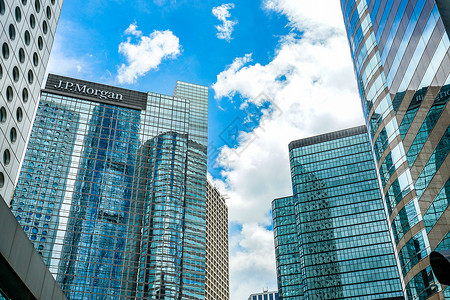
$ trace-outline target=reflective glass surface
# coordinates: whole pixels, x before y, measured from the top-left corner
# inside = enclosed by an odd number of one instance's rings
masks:
[[[357,132],[339,132],[336,137],[323,142],[321,136],[317,137],[317,142],[291,147],[290,158],[294,197],[274,200],[274,231],[281,221],[288,227],[295,222],[297,234],[286,235],[286,240],[279,238],[276,245],[291,243],[289,247],[296,249],[293,241],[297,241],[296,250],[300,256],[301,275],[290,275],[296,279],[301,276],[304,299],[403,299],[400,277],[389,232],[368,136],[364,127],[359,127]],[[293,201],[293,207],[278,207],[284,202]],[[277,252],[277,263],[281,253]],[[275,236],[280,235],[277,229]],[[293,274],[300,273],[296,269]],[[290,229],[284,232],[295,231]]]
[[[173,97],[149,92],[146,109],[142,111],[78,98],[43,92],[11,209],[69,299],[205,299],[206,176],[207,110],[208,88],[178,81]]]
[[[295,206],[294,197],[287,197],[283,198],[275,199],[272,203],[273,229],[274,233],[275,249],[277,269],[277,273],[278,289],[279,293],[283,299],[302,299],[303,293],[299,249],[298,236],[295,213]]]
[[[445,29],[439,10],[434,0],[340,0],[365,116],[379,169],[378,175],[382,183],[386,208],[393,223],[391,228],[396,242],[409,245],[417,240],[414,237],[418,231],[425,230],[434,237],[423,236],[423,242],[428,245],[428,240],[435,241],[430,245],[431,250],[436,247],[435,243],[443,238],[449,231],[444,211],[448,211],[448,194],[440,193],[448,179],[443,162],[448,154],[449,142],[448,128],[450,119],[445,111],[449,96],[450,70],[450,61],[448,57],[450,46],[449,36]],[[414,274],[408,274],[404,283],[410,295],[417,297],[427,297],[438,291],[441,287],[431,288],[431,281],[424,280],[426,271],[414,268]],[[410,269],[422,259],[417,260],[417,251],[406,251],[397,246],[398,255],[404,256],[411,266],[406,269]],[[411,240],[401,241],[405,236]],[[413,277],[416,282],[408,283]],[[409,232],[414,227],[414,233]]]

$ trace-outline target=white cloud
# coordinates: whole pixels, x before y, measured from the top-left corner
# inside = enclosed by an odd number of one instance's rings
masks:
[[[141,31],[137,30],[137,26],[134,22],[125,30],[125,34],[134,36],[139,41],[134,45],[130,37],[126,41],[119,44],[119,53],[122,53],[126,58],[128,64],[122,64],[119,68],[117,78],[120,83],[134,83],[138,77],[144,76],[148,71],[157,69],[164,59],[175,59],[181,53],[181,47],[179,43],[179,38],[174,35],[170,30],[162,31],[155,31],[148,36],[143,36]]]
[[[142,31],[138,30],[137,31],[137,26],[136,22],[131,24],[130,24],[128,28],[126,29],[124,33],[129,35],[133,35],[139,37],[142,35]]]
[[[221,149],[217,162],[223,169],[222,174],[224,182],[214,181],[223,194],[228,194],[229,218],[231,223],[240,225],[243,229],[231,233],[230,252],[231,299],[245,299],[252,293],[260,291],[262,287],[276,288],[276,281],[273,240],[273,234],[265,228],[271,223],[270,209],[272,200],[279,197],[292,195],[289,165],[288,145],[291,141],[310,136],[363,124],[363,117],[338,1],[332,0],[323,0],[320,5],[328,9],[325,11],[309,0],[269,0],[264,3],[266,8],[286,15],[293,30],[290,34],[281,38],[273,60],[265,65],[252,61],[252,55],[248,54],[237,58],[222,72],[217,77],[217,81],[213,86],[217,99],[230,98],[237,94],[244,98],[243,109],[248,104],[259,106],[263,103],[260,95],[265,95],[275,109],[273,114],[265,109],[259,126],[249,133],[241,132],[238,147],[232,148],[226,146]],[[294,32],[302,32],[301,38]]]
[[[218,29],[217,38],[226,40],[226,41],[230,42],[232,38],[231,39],[231,35],[234,29],[234,27],[237,23],[237,21],[234,21],[227,19],[231,17],[229,10],[234,8],[236,6],[232,3],[227,3],[229,4],[222,4],[221,6],[215,7],[212,10],[213,15],[220,21],[223,23],[221,25],[217,25],[216,27],[217,31]]]

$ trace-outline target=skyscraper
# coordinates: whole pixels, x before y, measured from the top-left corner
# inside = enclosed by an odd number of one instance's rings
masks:
[[[382,186],[384,203],[389,215],[390,229],[394,238],[396,251],[401,267],[402,283],[410,299],[426,299],[437,293],[442,297],[441,288],[432,274],[429,264],[430,251],[450,248],[450,191],[449,186],[450,163],[448,155],[450,147],[450,117],[447,105],[450,95],[449,2],[438,0],[399,0],[389,1],[367,0],[341,0],[342,9],[363,108]],[[450,298],[450,288],[443,293]]]
[[[278,291],[283,300],[298,299],[303,299],[303,291],[301,271],[301,257],[299,249],[299,238],[295,210],[296,202],[293,196],[274,199],[272,205],[273,228],[274,236],[277,273]]]
[[[0,0],[0,23],[3,30],[0,34],[1,54],[2,59],[0,63],[0,109],[0,195],[9,204],[11,200],[18,177],[39,100],[40,90],[44,77],[63,0]]]
[[[375,169],[373,157],[365,125],[290,142],[289,150],[293,191],[293,196],[273,200],[274,230],[278,281],[280,299],[404,299],[400,280],[399,271],[387,222]]]
[[[12,210],[69,299],[101,298],[116,299],[121,297],[137,299],[205,299],[206,176],[207,111],[208,91],[206,87],[178,81],[173,96],[151,93],[147,94],[55,75],[49,75],[39,106],[20,177],[12,204]]]
[[[228,253],[229,249],[228,244],[228,209],[224,198],[214,186],[208,180],[207,185],[206,230],[206,263],[205,300],[213,300],[217,299],[226,300],[230,300],[229,289],[229,260]]]

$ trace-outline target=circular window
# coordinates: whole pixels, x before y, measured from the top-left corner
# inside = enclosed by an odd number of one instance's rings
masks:
[[[24,63],[25,59],[25,53],[23,48],[20,48],[19,51],[19,61],[22,63]]]
[[[3,15],[5,14],[5,6],[6,8],[4,0],[0,0],[0,14]]]
[[[16,117],[18,122],[21,122],[23,119],[23,112],[21,108],[19,107],[18,106],[16,113]]]
[[[4,59],[8,59],[9,57],[9,47],[7,43],[4,43],[2,47],[2,54]]]
[[[13,79],[16,83],[19,79],[19,69],[15,66],[13,69]]]
[[[24,34],[24,38],[25,42],[26,45],[30,45],[31,39],[30,34],[28,30],[26,30]]]
[[[29,70],[28,73],[28,81],[31,85],[33,83],[34,77],[32,70]]]
[[[39,60],[37,53],[35,52],[33,55],[33,62],[34,66],[38,66]]]
[[[48,5],[46,9],[46,14],[48,19],[51,19],[52,11],[51,13],[51,9]]]
[[[40,5],[40,1],[38,0],[35,1],[35,6],[36,12],[38,12],[39,14],[41,6]]]
[[[48,26],[46,21],[44,19],[42,27],[44,34],[47,34],[48,30]]]
[[[7,114],[5,107],[1,107],[0,110],[0,123],[4,123],[6,122]]]
[[[15,17],[17,22],[20,22],[22,18],[22,16],[20,8],[17,6],[15,9]]]
[[[4,165],[9,165],[11,157],[10,152],[8,149],[6,149],[3,154],[3,161]]]
[[[30,26],[34,29],[36,24],[36,20],[34,15],[32,13],[30,16]]]
[[[11,40],[14,40],[16,36],[16,33],[15,28],[13,24],[10,24],[9,29],[9,36]]]
[[[43,40],[41,36],[39,36],[38,39],[38,46],[39,50],[42,50],[43,48]]]
[[[8,86],[6,90],[6,97],[7,101],[11,102],[13,99],[13,91],[11,86]]]
[[[4,175],[1,171],[0,173],[0,187],[1,189],[4,185],[4,179],[5,181]]]
[[[15,128],[13,126],[10,131],[10,139],[12,143],[16,142],[17,138],[17,132]]]
[[[3,72],[2,66],[0,64],[0,80],[2,78]]]
[[[24,88],[22,92],[22,99],[25,104],[28,100],[28,96],[29,96],[27,88]]]
[[[23,5],[26,5],[27,4],[27,0],[23,0],[21,1]]]
[[[56,1],[55,0],[51,0],[52,5],[54,5]]]

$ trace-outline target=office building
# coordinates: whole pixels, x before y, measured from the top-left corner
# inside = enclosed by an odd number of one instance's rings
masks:
[[[248,300],[277,300],[279,299],[278,292],[274,291],[266,291],[266,290],[261,293],[256,293],[249,296]]]
[[[366,126],[352,128],[294,141],[289,144],[289,151],[293,191],[293,196],[273,200],[273,212],[278,282],[280,299],[404,299],[399,272],[380,191]]]
[[[0,63],[0,217],[0,285],[0,299],[66,299],[64,295],[39,255],[12,214],[8,206],[11,200],[19,173],[40,95],[40,89],[47,65],[63,0],[0,0],[0,24],[2,29],[0,35],[1,58]]]
[[[206,266],[205,295],[205,300],[230,300],[229,289],[229,268],[228,225],[228,208],[223,197],[218,190],[208,180],[207,184],[206,221],[206,258],[205,256]]]
[[[402,283],[410,299],[437,299],[445,294],[450,298],[450,289],[443,290],[430,270],[429,255],[433,250],[450,249],[450,191],[449,187],[450,161],[449,153],[450,117],[447,104],[450,96],[449,2],[444,0],[379,1],[375,0],[340,0],[364,112],[377,165],[378,175],[382,185],[383,197],[401,269]]]
[[[11,206],[12,211],[58,282],[68,299],[116,299],[121,298],[144,299],[205,299],[206,177],[207,113],[208,87],[178,81],[173,96],[150,93],[143,93],[50,74],[42,94],[17,187]]]
[[[41,85],[42,85],[63,1],[59,0],[0,0],[0,25],[3,29],[0,34],[1,59],[0,66],[0,123],[0,196],[9,204],[14,192],[14,188],[18,178],[27,143],[31,130],[39,99]]]
[[[274,235],[277,279],[278,285],[278,291],[283,300],[296,299],[303,299],[303,291],[301,271],[301,266],[299,246],[299,239],[295,209],[295,198],[292,196],[274,199],[272,205],[273,229]]]
[[[0,228],[3,228],[0,232],[0,300],[20,299],[65,300],[67,299],[60,288],[40,256],[16,220],[10,209],[0,195]]]

